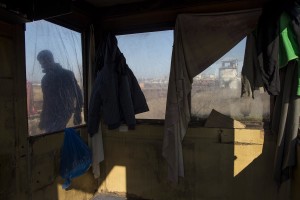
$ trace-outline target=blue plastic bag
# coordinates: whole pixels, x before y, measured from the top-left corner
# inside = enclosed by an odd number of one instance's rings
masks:
[[[65,179],[65,181],[63,185],[62,186],[63,189],[67,189],[71,184],[71,179],[79,176],[83,174],[88,170],[91,165],[92,161],[92,154],[90,149],[89,148],[81,138],[75,129],[70,128],[66,128],[64,132],[64,140],[63,145],[61,149],[60,172],[61,177]]]

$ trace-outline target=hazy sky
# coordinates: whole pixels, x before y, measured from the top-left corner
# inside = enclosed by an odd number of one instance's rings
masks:
[[[243,65],[243,64],[245,49],[246,41],[246,37],[242,40],[234,47],[223,56],[217,61],[204,71],[203,73],[208,74],[213,74],[218,75],[218,70],[221,66],[221,61],[229,59],[238,59],[238,70],[240,73]]]
[[[173,31],[163,31],[159,32],[155,32],[134,34],[117,36],[119,48],[125,56],[128,64],[138,78],[160,78],[168,75],[170,71],[171,58],[173,42]],[[217,61],[213,65],[203,72],[207,74],[217,74],[218,69],[221,64],[221,60],[232,59],[239,59],[239,70],[241,69],[244,57],[245,45],[246,39],[243,40]]]
[[[170,73],[171,56],[173,43],[173,31],[161,31],[159,32],[154,32],[134,34],[124,35],[117,36],[118,41],[118,45],[121,51],[124,55],[126,59],[128,65],[134,73],[136,77],[141,78],[154,78],[166,76]]]
[[[35,59],[39,51],[46,49],[50,50],[53,53],[55,61],[61,64],[65,68],[72,70],[76,74],[78,79],[82,66],[82,55],[81,38],[81,34],[79,33],[65,28],[43,20],[26,23],[25,41],[26,45],[26,63],[27,79],[33,81],[40,81],[43,75],[39,62]]]
[[[82,61],[81,40],[81,35],[82,34],[42,20],[26,24],[25,40],[26,44],[26,58],[27,80],[40,81],[43,75],[40,65],[35,58],[38,52],[44,49],[48,49],[52,51],[56,62],[60,63],[64,68],[71,69],[76,74],[79,79],[79,68],[81,72]],[[124,35],[117,36],[119,48],[124,55],[129,66],[132,70],[137,78],[157,78],[168,77],[170,70],[171,58],[173,42],[173,30],[163,31]],[[209,68],[202,73],[209,74],[216,74],[221,63],[220,61],[229,58],[234,58],[239,60],[239,69],[241,69],[244,55],[245,45],[245,39],[232,49]]]

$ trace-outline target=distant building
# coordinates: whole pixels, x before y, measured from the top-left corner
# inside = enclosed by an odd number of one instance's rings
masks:
[[[233,59],[229,60],[221,61],[222,66],[219,69],[219,86],[222,88],[238,89],[239,80],[238,77],[238,59]]]

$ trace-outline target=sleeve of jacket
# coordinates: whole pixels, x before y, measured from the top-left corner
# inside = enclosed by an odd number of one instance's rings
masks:
[[[83,106],[83,97],[82,92],[79,85],[78,84],[77,80],[76,79],[74,75],[73,77],[75,90],[75,94],[76,102],[75,112],[81,112],[81,110]]]
[[[265,7],[259,20],[257,27],[256,45],[257,49],[258,61],[262,79],[265,88],[270,95],[278,95],[280,91],[279,63],[278,57],[279,49],[279,23],[280,15],[282,12],[282,7],[270,4]]]
[[[129,84],[129,85],[131,92],[131,96],[134,110],[134,114],[137,114],[149,111],[149,108],[145,97],[142,91],[136,78],[133,73],[129,67],[127,67],[127,73]]]
[[[129,84],[128,76],[125,73],[124,75],[120,75],[120,84],[119,88],[120,104],[122,111],[124,119],[129,128],[130,129],[134,129],[136,124],[134,109],[131,92]]]
[[[241,92],[241,97],[250,97],[254,98],[254,90],[260,88],[258,87],[263,87],[263,85],[259,67],[257,54],[256,45],[255,32],[250,33],[247,37],[244,60],[243,66],[241,74],[242,74],[242,78],[241,85],[242,83]]]

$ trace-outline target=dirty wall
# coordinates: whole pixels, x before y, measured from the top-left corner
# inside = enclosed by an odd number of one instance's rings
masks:
[[[212,199],[233,200],[247,199],[251,200],[255,199],[262,200],[286,199],[291,194],[287,184],[283,184],[281,188],[277,191],[277,186],[273,179],[272,169],[275,152],[275,137],[268,132],[257,129],[233,129],[211,128],[190,128],[183,142],[183,151],[185,171],[185,177],[179,180],[178,186],[167,181],[167,169],[166,164],[161,155],[162,150],[163,126],[140,125],[135,131],[124,132],[104,130],[104,139],[105,159],[101,166],[102,181],[100,183],[99,191],[113,192],[140,197],[147,199],[174,199],[178,200],[189,199],[201,199],[208,200]]]
[[[275,152],[276,137],[267,132],[261,130],[209,128],[190,128],[183,143],[183,148],[185,168],[185,178],[180,180],[178,185],[173,185],[167,181],[167,166],[161,155],[162,149],[163,125],[138,125],[136,130],[127,132],[109,131],[103,125],[103,132],[105,159],[100,165],[101,175],[99,180],[94,179],[91,171],[73,181],[71,189],[67,191],[61,189],[62,180],[58,173],[60,154],[60,149],[63,139],[62,133],[31,139],[27,137],[25,64],[24,37],[24,30],[22,25],[13,25],[0,22],[0,138],[0,199],[8,199],[65,200],[69,199],[76,200],[90,199],[95,192],[114,192],[130,197],[140,197],[146,199],[219,199],[267,199],[299,199],[298,187],[300,178],[299,170],[296,170],[290,190],[285,183],[278,191],[272,177],[272,169]],[[83,139],[87,141],[87,134],[84,127],[80,131]]]

